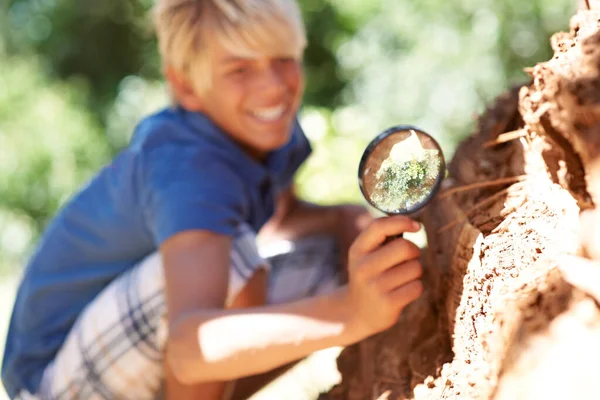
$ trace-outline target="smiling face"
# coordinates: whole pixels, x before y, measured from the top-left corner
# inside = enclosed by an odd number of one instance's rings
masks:
[[[235,140],[253,156],[258,159],[264,158],[268,152],[278,149],[289,141],[296,114],[300,105],[304,87],[303,71],[299,60],[289,56],[276,57],[268,55],[241,56],[231,51],[218,40],[208,40],[206,45],[208,65],[207,69],[210,73],[210,85],[200,93],[195,92],[187,98],[187,108],[205,113],[217,125]]]
[[[154,15],[165,72],[175,101],[186,109],[203,113],[254,157],[261,160],[270,152],[284,146],[289,140],[304,89],[304,79],[301,61],[306,42],[304,27],[300,15],[300,11],[295,0],[206,0],[202,1],[158,0]]]

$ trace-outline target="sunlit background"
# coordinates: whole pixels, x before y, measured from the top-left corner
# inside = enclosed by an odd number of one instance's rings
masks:
[[[568,20],[575,8],[575,0],[300,0],[310,38],[305,61],[308,85],[301,120],[315,153],[301,171],[298,182],[302,196],[316,202],[362,201],[356,180],[358,160],[368,141],[385,128],[400,123],[414,124],[431,133],[441,144],[449,159],[457,143],[471,131],[477,114],[505,89],[528,78],[522,69],[550,57],[549,36],[556,31],[568,29]],[[0,352],[2,347],[16,279],[40,232],[61,204],[101,166],[127,144],[134,126],[144,115],[167,105],[168,101],[147,12],[153,0],[5,0],[0,2],[0,278]]]

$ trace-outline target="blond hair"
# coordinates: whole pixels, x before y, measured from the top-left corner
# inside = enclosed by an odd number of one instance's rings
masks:
[[[153,12],[153,19],[157,35],[163,66],[169,66],[182,73],[195,90],[200,92],[210,86],[209,60],[204,49],[207,33],[212,32],[229,51],[240,57],[255,57],[261,55],[277,57],[292,57],[300,60],[306,44],[306,34],[299,8],[295,0],[157,0]]]

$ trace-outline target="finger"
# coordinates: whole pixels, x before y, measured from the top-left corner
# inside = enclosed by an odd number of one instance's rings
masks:
[[[415,280],[400,287],[396,289],[389,293],[390,298],[392,303],[400,310],[402,309],[415,300],[420,297],[424,290],[423,283],[419,280]]]
[[[383,244],[387,237],[401,234],[407,232],[417,232],[420,228],[420,224],[406,216],[396,216],[384,217],[373,220],[361,233],[354,242],[350,250],[353,256],[357,257],[369,253]]]
[[[381,291],[385,293],[390,292],[404,285],[422,277],[423,271],[420,261],[418,260],[411,260],[391,268],[384,272],[378,277],[377,277],[375,282]]]
[[[558,259],[558,267],[566,281],[570,283],[574,286],[593,296],[596,300],[600,301],[600,263],[583,258],[574,256],[563,256]]]
[[[363,276],[368,279],[375,277],[387,270],[407,261],[415,259],[420,256],[421,250],[412,242],[405,239],[397,239],[382,246],[365,257],[359,267],[362,271]]]

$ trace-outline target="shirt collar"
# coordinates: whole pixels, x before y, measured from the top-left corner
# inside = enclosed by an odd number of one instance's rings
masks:
[[[258,185],[265,183],[265,179],[277,180],[283,173],[285,175],[288,158],[296,145],[297,138],[295,134],[291,134],[291,139],[282,147],[269,153],[264,163],[259,162],[253,158],[234,140],[228,135],[223,132],[212,120],[202,113],[189,111],[178,105],[176,112],[198,133],[203,135],[213,142],[225,149],[239,167],[238,171],[245,179]],[[300,125],[296,124],[295,129]]]

